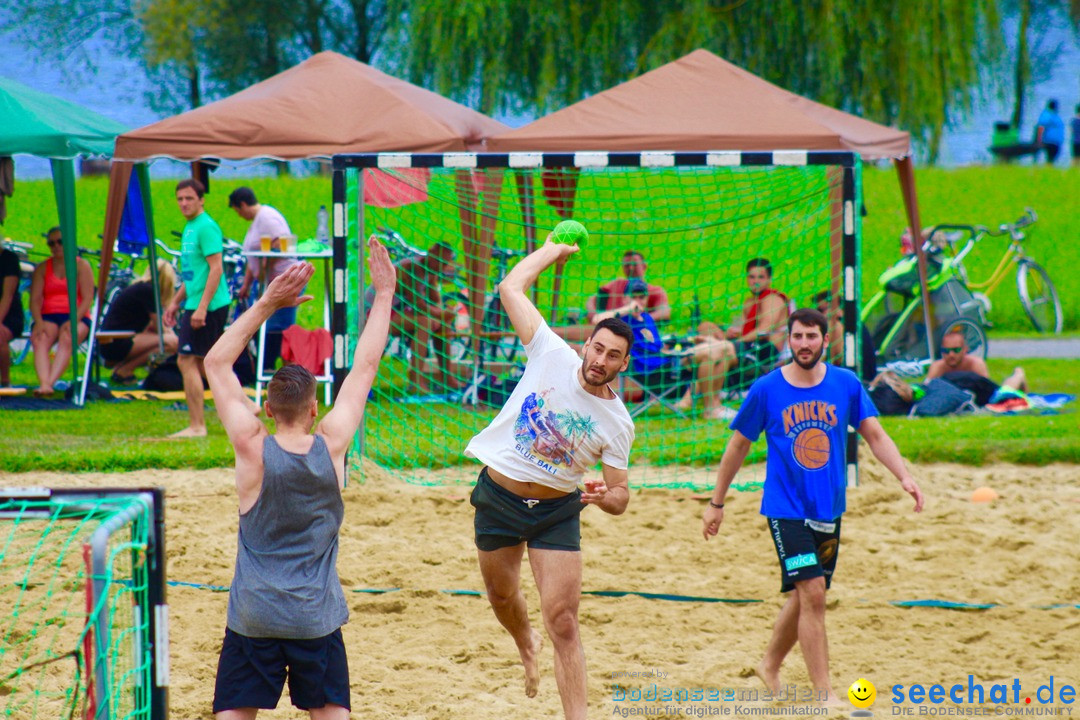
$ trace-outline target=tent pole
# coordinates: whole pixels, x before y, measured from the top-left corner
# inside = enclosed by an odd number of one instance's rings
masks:
[[[930,306],[929,297],[926,258],[921,237],[921,224],[918,207],[912,158],[908,155],[895,161],[909,225],[915,245],[926,335],[928,359],[932,361],[935,357],[933,314]]]
[[[76,234],[76,208],[74,186],[74,161],[70,159],[50,159],[54,188],[65,255],[65,275],[67,284],[69,307],[69,326],[71,334],[72,348],[71,362],[73,383],[78,381],[78,329],[77,272],[78,246]]]

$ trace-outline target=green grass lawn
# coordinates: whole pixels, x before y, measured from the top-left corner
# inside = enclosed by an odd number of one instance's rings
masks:
[[[232,464],[232,453],[211,411],[209,441],[145,442],[145,438],[163,436],[184,426],[186,415],[153,402],[97,403],[81,411],[0,413],[0,472],[50,468],[64,471],[226,466]],[[1080,170],[1003,166],[918,170],[917,181],[924,223],[967,222],[994,225],[1017,218],[1028,204],[1035,207],[1041,219],[1030,235],[1030,253],[1049,269],[1062,297],[1068,332],[1080,333],[1080,277],[1064,270],[1080,265],[1080,244],[1070,241],[1076,214],[1069,209],[1080,194]],[[918,461],[959,460],[976,464],[1004,460],[1034,464],[1080,461],[1080,436],[1074,414],[1060,416],[1008,418],[979,417],[919,420],[885,419],[905,454]],[[367,452],[381,463],[394,467],[441,467],[459,464],[465,443],[494,413],[466,411],[451,405],[405,405],[392,400],[400,393],[400,369],[387,362],[378,382],[376,399],[369,405]],[[248,183],[262,200],[281,209],[301,238],[314,234],[318,205],[329,204],[330,178],[215,180],[206,205],[228,236],[242,238],[247,224],[224,206],[229,189]],[[898,258],[900,231],[905,223],[896,174],[891,169],[866,168],[861,286],[864,298],[875,285],[878,274]],[[651,416],[641,420],[633,462],[652,465],[679,464],[702,465],[717,462],[728,433],[716,423]],[[725,264],[697,255],[666,253],[659,246],[650,250],[650,276],[659,272],[675,297],[714,293],[716,302],[736,301],[742,292],[742,254]],[[34,240],[41,258],[45,248],[39,233],[56,223],[51,182],[18,182],[3,233],[17,240]],[[583,255],[581,267],[568,275],[567,287],[579,294],[564,304],[583,303],[584,293],[600,279],[618,275],[616,260],[633,230],[632,223],[610,236],[597,235]],[[89,178],[77,182],[80,244],[97,248],[107,189],[105,178]],[[1080,360],[1027,362],[1034,390],[1080,393]],[[994,297],[993,336],[1033,337],[1009,278]],[[172,240],[169,231],[183,226],[173,198],[174,181],[154,181],[153,198],[158,236]],[[991,269],[1003,248],[986,244],[968,262],[974,277]],[[300,311],[300,322],[311,326],[321,321],[321,304],[310,303]],[[35,385],[29,359],[12,374],[15,384]],[[1002,377],[1012,368],[998,361],[991,365],[995,377]],[[318,297],[322,290],[322,277],[316,276],[308,290]],[[684,303],[676,320],[680,329],[688,320],[688,305]],[[633,202],[654,201],[630,191]],[[677,198],[665,199],[674,213]],[[727,285],[714,282],[722,275]]]
[[[205,468],[233,465],[233,452],[212,408],[208,406],[209,439],[203,440],[158,440],[186,425],[186,412],[166,409],[170,403],[150,401],[92,402],[83,410],[39,411],[0,411],[0,472],[51,470],[65,472],[133,470],[147,468]],[[1075,410],[1061,415],[1006,417],[977,416],[921,419],[883,418],[883,423],[907,458],[917,462],[955,462],[974,465],[1003,461],[1037,466],[1057,462],[1080,463],[1080,426]],[[461,453],[469,438],[489,421],[495,411],[473,411],[450,405],[404,405],[390,400],[384,395],[368,403],[366,454],[386,467],[448,467],[468,462]],[[730,433],[721,423],[656,414],[638,420],[638,437],[631,461],[636,465],[708,465],[717,463]],[[1018,361],[990,360],[992,376],[1003,377],[1017,364],[1025,366],[1034,392],[1065,392],[1080,395],[1080,361],[1031,359]],[[754,457],[760,458],[765,446],[763,440],[754,447]],[[430,432],[416,433],[416,425],[430,427]],[[700,483],[700,471],[693,476]]]

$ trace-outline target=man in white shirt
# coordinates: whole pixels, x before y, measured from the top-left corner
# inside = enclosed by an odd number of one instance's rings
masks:
[[[543,639],[531,626],[520,584],[520,565],[526,545],[539,594],[544,625],[554,645],[556,679],[566,719],[583,720],[587,711],[585,659],[578,628],[578,608],[581,589],[580,512],[589,503],[615,516],[624,512],[629,501],[627,474],[629,453],[634,437],[634,425],[620,398],[609,386],[628,365],[633,337],[631,329],[617,317],[599,322],[584,346],[584,359],[549,328],[526,294],[544,269],[565,261],[578,247],[548,242],[523,259],[499,285],[500,299],[528,356],[525,373],[494,421],[470,441],[464,453],[485,463],[470,499],[476,510],[474,527],[479,563],[490,603],[498,619],[514,638],[525,669],[525,695],[535,697],[539,682],[537,659]],[[583,477],[600,462],[603,477]]]
[[[249,253],[262,250],[260,237],[267,236],[275,241],[282,236],[291,236],[289,225],[281,213],[273,207],[259,203],[252,189],[241,185],[229,194],[229,206],[242,218],[250,222],[243,243],[243,249],[247,257],[244,281],[236,294],[238,300],[247,300],[253,283],[259,279],[262,258],[252,258]],[[266,346],[264,356],[264,369],[272,373],[280,353],[283,331],[296,322],[296,306],[282,308],[274,313],[267,322]],[[298,261],[294,258],[269,259],[264,280],[266,286]]]

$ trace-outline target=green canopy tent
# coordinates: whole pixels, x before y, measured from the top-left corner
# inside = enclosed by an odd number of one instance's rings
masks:
[[[59,219],[65,250],[65,265],[72,327],[76,327],[76,273],[77,243],[74,158],[82,156],[102,156],[111,157],[116,136],[128,130],[125,126],[80,106],[48,94],[33,90],[15,81],[0,77],[0,157],[24,154],[50,159]],[[72,354],[73,375],[77,376],[77,353]]]

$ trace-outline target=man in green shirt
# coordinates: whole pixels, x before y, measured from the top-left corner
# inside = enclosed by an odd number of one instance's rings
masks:
[[[177,183],[176,198],[181,212],[187,220],[181,239],[181,286],[166,309],[164,317],[167,326],[176,323],[179,346],[178,365],[181,370],[189,416],[189,426],[169,437],[204,437],[207,433],[204,416],[204,376],[203,358],[223,332],[227,321],[231,297],[226,283],[222,282],[223,267],[222,262],[223,235],[219,226],[204,210],[205,187],[196,179],[187,179]]]

